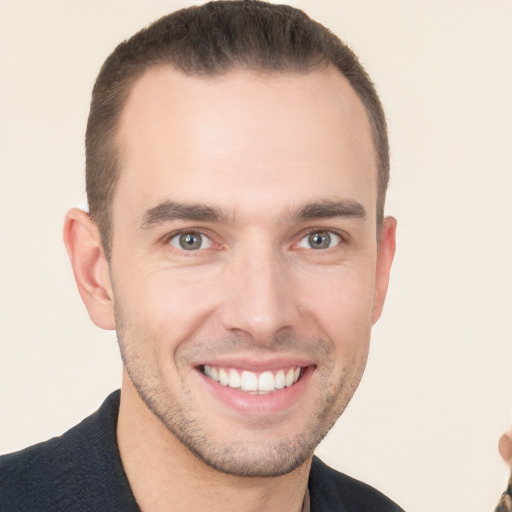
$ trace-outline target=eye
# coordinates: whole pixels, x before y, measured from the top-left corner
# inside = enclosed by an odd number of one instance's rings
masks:
[[[334,233],[327,231],[316,231],[310,233],[299,241],[298,247],[303,248],[319,250],[326,249],[334,247],[339,244],[342,240],[340,236]]]
[[[201,233],[194,231],[186,232],[180,233],[174,236],[169,240],[169,244],[174,247],[182,250],[189,251],[194,251],[203,249],[207,249],[212,247],[213,243],[210,239]]]

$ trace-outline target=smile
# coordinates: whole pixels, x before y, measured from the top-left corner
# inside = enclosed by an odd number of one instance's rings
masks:
[[[208,377],[224,386],[240,390],[241,391],[254,394],[268,394],[293,385],[299,380],[302,374],[302,367],[297,367],[285,368],[272,371],[269,370],[259,373],[246,370],[241,371],[233,368],[217,367],[204,364],[203,373]]]

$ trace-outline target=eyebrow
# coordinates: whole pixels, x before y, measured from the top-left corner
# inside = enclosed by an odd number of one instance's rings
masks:
[[[359,202],[352,200],[322,200],[317,202],[309,203],[299,208],[292,213],[292,219],[298,221],[333,218],[336,217],[348,217],[353,218],[366,219],[367,213],[364,207]]]
[[[186,220],[202,222],[223,222],[227,221],[228,216],[219,209],[201,204],[191,204],[172,201],[166,201],[148,210],[142,216],[141,229],[149,229],[158,225],[176,220]]]
[[[177,220],[186,220],[198,222],[227,223],[232,222],[233,216],[228,214],[217,208],[201,204],[192,204],[173,201],[166,201],[146,211],[142,216],[141,229],[149,229],[159,225]],[[309,203],[292,211],[290,217],[294,221],[300,221],[344,217],[366,219],[366,210],[359,202],[351,200],[321,200],[316,202]]]

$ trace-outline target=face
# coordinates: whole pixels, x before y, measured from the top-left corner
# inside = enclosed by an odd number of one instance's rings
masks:
[[[371,326],[379,316],[387,284],[394,232],[386,221],[380,251],[376,239],[376,160],[365,110],[346,80],[334,69],[306,74],[277,74],[264,76],[245,71],[233,72],[214,78],[187,77],[167,67],[149,70],[133,87],[122,117],[118,140],[122,151],[121,175],[113,202],[113,241],[110,267],[115,309],[115,322],[124,363],[132,384],[122,389],[144,402],[182,447],[221,472],[250,476],[284,475],[305,461],[345,408],[359,383],[367,357]]]

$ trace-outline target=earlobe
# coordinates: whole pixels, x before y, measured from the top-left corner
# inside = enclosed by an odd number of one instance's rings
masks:
[[[377,261],[376,266],[376,277],[374,299],[372,314],[372,325],[375,324],[380,317],[382,312],[387,291],[391,266],[393,261],[396,245],[396,230],[397,222],[395,218],[391,217],[386,217],[383,222],[382,232],[378,247]]]
[[[108,263],[104,253],[98,228],[87,213],[74,207],[66,215],[63,234],[64,240],[71,263],[75,279],[81,296],[91,319],[95,324],[104,329],[115,329],[115,324],[112,288]]]

